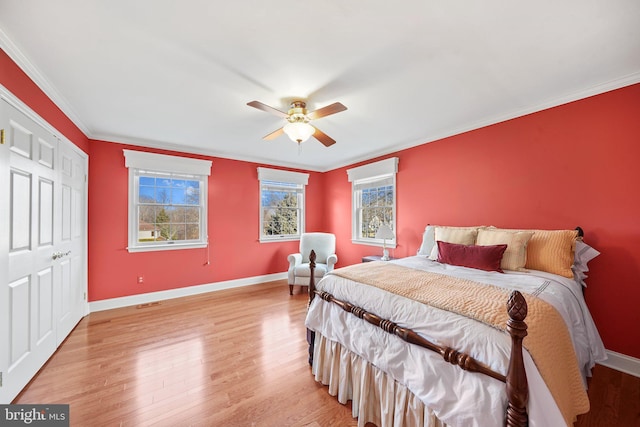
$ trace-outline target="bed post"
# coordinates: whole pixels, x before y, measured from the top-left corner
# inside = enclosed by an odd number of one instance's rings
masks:
[[[311,250],[309,257],[310,263],[310,276],[308,290],[309,296],[309,300],[308,304],[310,305],[315,295],[315,278],[314,276],[316,255],[314,250]],[[315,337],[315,332],[307,328],[308,355],[308,361],[311,366],[313,363],[313,357]]]
[[[506,387],[508,402],[506,417],[506,427],[524,427],[528,426],[528,416],[526,411],[526,407],[528,399],[528,387],[522,352],[522,342],[527,333],[527,326],[524,320],[527,314],[527,304],[525,299],[521,293],[517,291],[513,291],[510,296],[507,305],[509,319],[507,322],[507,332],[511,335],[512,345],[510,361],[506,379]]]

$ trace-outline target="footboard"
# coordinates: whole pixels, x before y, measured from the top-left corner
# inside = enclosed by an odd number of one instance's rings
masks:
[[[494,371],[467,354],[458,351],[452,348],[438,345],[426,340],[411,329],[401,327],[388,319],[384,319],[353,304],[335,298],[330,293],[318,291],[315,287],[314,271],[315,267],[315,252],[311,250],[310,259],[309,305],[316,295],[328,302],[334,303],[346,311],[398,337],[407,342],[430,350],[440,354],[444,360],[467,371],[480,373],[501,381],[505,383],[508,402],[505,425],[509,427],[523,427],[528,425],[528,416],[526,410],[528,398],[528,387],[522,353],[522,341],[527,334],[527,326],[524,320],[527,314],[527,304],[521,293],[517,291],[512,292],[507,303],[509,318],[507,322],[507,332],[511,335],[512,346],[508,371],[506,376]],[[309,344],[309,363],[312,364],[315,335],[313,331],[307,330],[307,340]]]

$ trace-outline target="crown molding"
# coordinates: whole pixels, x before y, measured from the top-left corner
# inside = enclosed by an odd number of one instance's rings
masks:
[[[7,54],[17,65],[46,95],[86,136],[90,138],[91,132],[75,112],[69,103],[46,77],[8,36],[0,27],[0,48],[6,52]]]

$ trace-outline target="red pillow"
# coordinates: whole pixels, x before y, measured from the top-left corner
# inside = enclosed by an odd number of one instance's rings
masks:
[[[473,268],[489,271],[495,271],[504,273],[500,266],[503,255],[507,247],[507,244],[481,246],[479,245],[466,245],[450,243],[442,241],[437,241],[438,249],[438,262],[448,264]]]

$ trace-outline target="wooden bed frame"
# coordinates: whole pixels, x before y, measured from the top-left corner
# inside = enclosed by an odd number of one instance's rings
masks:
[[[527,333],[527,326],[524,320],[527,314],[527,304],[521,293],[517,291],[512,292],[507,303],[509,318],[506,329],[511,337],[512,345],[509,365],[506,377],[482,364],[467,354],[458,351],[452,348],[440,346],[425,339],[410,329],[401,327],[389,320],[381,318],[375,314],[352,304],[335,298],[328,292],[318,291],[315,287],[315,280],[314,276],[316,253],[312,250],[310,254],[310,260],[309,305],[316,295],[326,301],[336,304],[344,310],[398,337],[407,342],[430,350],[440,354],[444,360],[465,370],[490,376],[505,383],[508,402],[507,407],[505,425],[509,427],[525,427],[529,424],[526,409],[528,398],[528,387],[522,352],[522,342]],[[307,339],[309,346],[309,363],[312,364],[315,338],[315,332],[307,329]]]

